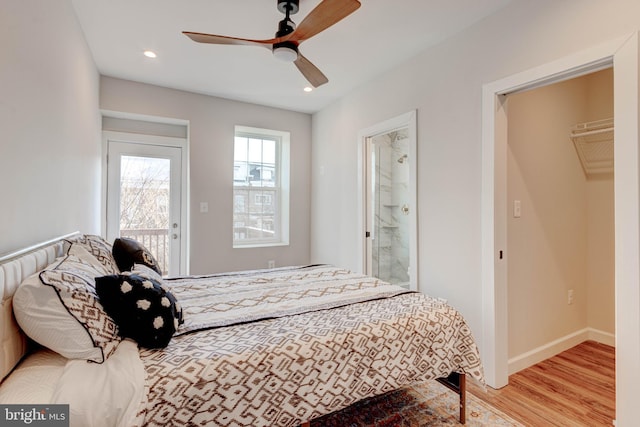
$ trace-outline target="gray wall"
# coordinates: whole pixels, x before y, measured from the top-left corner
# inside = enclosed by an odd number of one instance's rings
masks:
[[[224,99],[107,77],[101,77],[100,106],[106,110],[185,120],[189,121],[190,179],[190,274],[196,274],[258,268],[266,268],[268,260],[275,260],[276,266],[308,264],[310,251],[310,191],[311,115]],[[232,210],[233,146],[235,125],[240,125],[286,131],[291,132],[290,245],[266,248],[252,248],[232,249]],[[200,202],[209,202],[209,213],[203,213],[199,211]]]
[[[0,254],[63,234],[78,230],[96,234],[100,229],[100,116],[98,108],[99,76],[69,1],[11,0],[2,2],[0,17],[0,207]]]

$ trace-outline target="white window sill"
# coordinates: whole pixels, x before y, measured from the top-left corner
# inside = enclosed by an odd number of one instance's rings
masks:
[[[263,243],[254,243],[240,244],[234,243],[233,247],[234,249],[255,248],[274,247],[285,246],[289,246],[289,242],[283,242]]]

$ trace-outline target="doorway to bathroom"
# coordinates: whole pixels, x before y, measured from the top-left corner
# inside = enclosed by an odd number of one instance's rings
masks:
[[[417,270],[416,180],[415,111],[361,131],[362,157],[363,242],[363,269],[366,274],[411,289],[418,289]]]

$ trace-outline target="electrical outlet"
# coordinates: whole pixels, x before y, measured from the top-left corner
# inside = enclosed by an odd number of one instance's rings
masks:
[[[269,260],[268,263],[268,268],[275,268],[275,260]]]
[[[574,292],[571,288],[569,291],[568,289],[567,300],[567,304],[570,305],[573,303],[574,293]]]

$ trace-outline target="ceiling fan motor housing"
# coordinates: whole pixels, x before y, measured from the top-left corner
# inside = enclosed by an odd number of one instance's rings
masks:
[[[295,30],[295,26],[294,22],[289,19],[285,18],[279,22],[279,25],[278,30],[275,35],[277,37],[282,37],[291,33]]]
[[[299,8],[299,0],[277,0],[277,6],[278,10],[282,13],[287,14],[287,12],[290,14],[295,14],[298,12]]]

